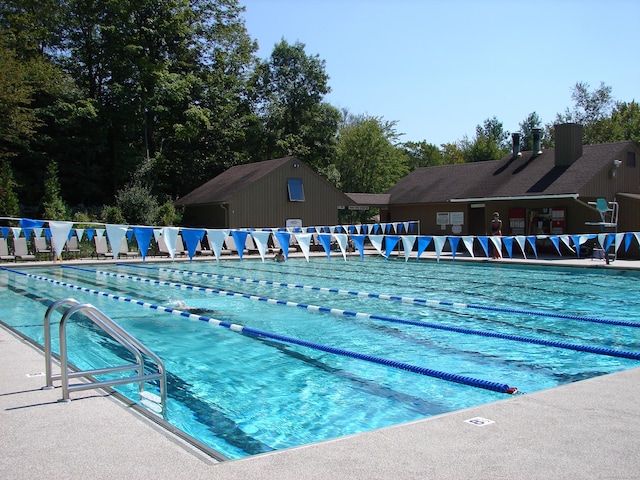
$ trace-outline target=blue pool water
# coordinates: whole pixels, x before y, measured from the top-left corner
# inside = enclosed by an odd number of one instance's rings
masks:
[[[7,269],[0,270],[0,319],[42,344],[44,313],[52,301],[67,297],[94,304],[164,359],[168,372],[167,421],[231,459],[306,444],[395,424],[508,398],[508,394],[396,368],[401,364],[435,372],[515,387],[524,394],[640,365],[640,322],[637,297],[640,275],[627,271],[508,266],[492,263],[410,261],[374,258],[341,260],[312,257],[311,261],[292,259],[285,263],[258,260],[232,261],[147,263],[132,265],[99,263],[80,267],[19,268],[26,276]],[[118,364],[129,354],[81,317],[68,326],[70,361],[82,369]],[[199,320],[116,300],[105,293],[155,305],[196,312]],[[203,320],[211,318],[274,334],[260,337],[243,334]],[[139,401],[135,387],[117,388],[134,401]],[[632,359],[600,354],[630,351]],[[369,358],[390,360],[391,366],[372,363]],[[57,329],[54,325],[54,351],[58,352]],[[311,348],[287,340],[334,349]],[[335,354],[348,351],[364,358]],[[475,332],[491,333],[501,338],[484,336]]]

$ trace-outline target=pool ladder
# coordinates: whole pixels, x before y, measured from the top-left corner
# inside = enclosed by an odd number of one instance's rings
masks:
[[[166,407],[166,373],[163,361],[144,345],[96,307],[90,304],[84,304],[72,298],[65,298],[53,302],[46,311],[44,320],[45,366],[46,384],[45,388],[54,388],[53,381],[60,380],[62,384],[62,401],[70,401],[69,393],[75,391],[106,387],[131,383],[139,383],[140,403],[148,409],[155,413],[164,415]],[[68,362],[66,334],[66,325],[68,320],[79,311],[135,356],[137,362],[118,366],[90,370],[76,371],[69,371]],[[57,375],[52,375],[52,361],[50,319],[52,313],[62,307],[67,308],[60,321],[59,330],[60,356],[60,367],[61,373]],[[95,380],[92,375],[106,374],[131,370],[137,369],[137,375],[101,381]],[[159,386],[160,396],[145,390],[145,383],[154,380],[159,380]],[[154,361],[157,372],[145,373],[145,356]],[[70,384],[69,379],[80,377],[86,378],[87,383]]]

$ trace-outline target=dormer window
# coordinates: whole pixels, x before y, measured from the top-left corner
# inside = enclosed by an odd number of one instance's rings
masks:
[[[304,192],[302,180],[301,178],[289,178],[287,181],[288,189],[288,193],[289,201],[294,202],[304,202]]]

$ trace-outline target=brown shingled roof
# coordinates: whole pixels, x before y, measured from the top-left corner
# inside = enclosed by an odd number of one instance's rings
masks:
[[[583,154],[570,166],[555,166],[555,149],[550,149],[537,156],[533,156],[533,151],[522,152],[522,156],[514,159],[510,153],[500,160],[422,168],[414,170],[386,192],[390,195],[390,204],[443,203],[452,199],[509,197],[533,195],[556,195],[577,193],[596,175],[609,166],[610,162],[625,148],[632,142],[617,142],[583,147]]]
[[[179,199],[174,203],[177,205],[189,205],[222,203],[226,202],[239,192],[279,167],[293,159],[293,157],[286,157],[278,159],[239,165],[232,167]]]

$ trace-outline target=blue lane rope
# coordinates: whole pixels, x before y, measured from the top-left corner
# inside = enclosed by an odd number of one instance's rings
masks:
[[[37,275],[2,267],[6,271],[71,289],[141,306],[163,312],[179,315],[190,319],[202,321],[226,328],[232,331],[254,337],[266,338],[297,345],[342,356],[361,360],[451,382],[502,393],[511,394],[519,393],[517,388],[504,384],[466,376],[462,375],[449,373],[383,358],[355,352],[277,334],[194,314],[176,309],[161,306],[122,296],[83,287]],[[185,288],[202,291],[202,288],[188,286]],[[91,272],[91,270],[74,267],[68,267]],[[157,282],[167,286],[170,282]]]
[[[264,285],[323,292],[387,300],[431,306],[442,306],[473,309],[504,313],[528,315],[572,320],[613,325],[640,328],[640,322],[612,319],[606,319],[549,312],[545,312],[481,305],[447,301],[433,300],[393,295],[354,291],[324,287],[311,286],[239,277],[233,276],[163,268],[128,264],[118,264],[126,267],[146,269],[186,275],[203,276],[201,277]]]
[[[616,350],[603,347],[588,346],[500,333],[481,331],[458,327],[447,326],[418,321],[333,308],[294,302],[204,287],[183,284],[123,274],[62,265],[62,268],[77,270],[112,277],[121,278],[158,285],[175,287],[181,289],[192,290],[224,296],[236,297],[278,305],[303,308],[312,311],[317,311],[341,316],[362,318],[416,326],[463,334],[514,341],[601,355],[640,360],[640,353]]]

